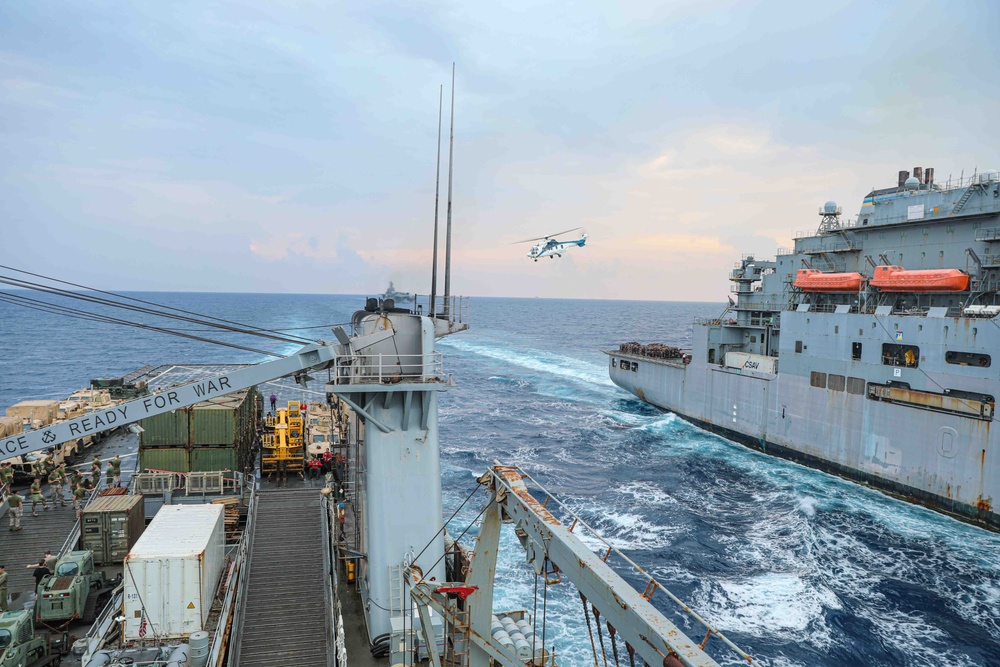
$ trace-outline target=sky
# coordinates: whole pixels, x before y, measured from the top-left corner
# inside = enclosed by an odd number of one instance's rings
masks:
[[[937,179],[999,165],[1000,2],[805,2],[669,1],[549,3],[216,1],[90,2],[2,2],[0,11],[0,263],[105,289],[374,294],[394,280],[397,289],[430,292],[439,93],[445,86],[440,208],[442,262],[448,178],[448,110],[452,62],[456,65],[453,197],[452,292],[465,295],[702,301],[724,301],[728,271],[742,255],[771,256],[800,230],[816,229],[820,204],[832,198],[855,216],[868,189],[895,185],[898,170],[935,166]],[[558,259],[532,262],[517,241],[578,226],[590,236],[586,246]]]

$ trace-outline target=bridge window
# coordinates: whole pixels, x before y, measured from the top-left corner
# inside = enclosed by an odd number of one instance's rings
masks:
[[[991,357],[987,354],[951,351],[947,351],[945,357],[946,363],[957,365],[982,367],[986,368],[991,366]]]
[[[913,368],[918,367],[918,361],[920,357],[919,347],[911,345],[885,343],[882,347],[882,361],[883,365],[894,366],[903,366]]]
[[[845,387],[845,376],[842,375],[830,374],[828,378],[827,388],[830,390],[839,391],[844,391]]]
[[[852,360],[860,360],[862,355],[862,342],[852,342]]]
[[[850,377],[847,380],[847,392],[856,395],[863,395],[865,391],[865,382],[862,378]]]
[[[821,372],[812,371],[810,378],[810,383],[812,387],[822,388],[826,388],[827,378],[826,374]]]

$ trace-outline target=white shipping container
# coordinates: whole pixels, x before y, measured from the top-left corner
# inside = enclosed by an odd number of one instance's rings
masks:
[[[204,628],[225,563],[224,509],[222,505],[203,504],[199,505],[170,505],[162,507],[130,551],[125,561],[123,614],[124,618],[122,634],[126,640],[138,640],[144,608],[147,624],[145,639],[152,639],[155,633],[160,639],[181,638]]]
[[[747,353],[730,351],[726,353],[725,360],[725,365],[730,368],[734,368],[764,373],[775,374],[778,372],[778,358],[769,356],[751,354]]]

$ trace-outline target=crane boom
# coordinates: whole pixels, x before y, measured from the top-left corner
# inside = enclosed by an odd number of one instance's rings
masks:
[[[318,343],[308,345],[289,356],[240,369],[185,385],[175,387],[100,411],[0,440],[0,458],[18,456],[132,423],[142,419],[196,404],[219,395],[223,395],[269,381],[311,370],[318,370],[331,366],[338,355],[339,347]]]

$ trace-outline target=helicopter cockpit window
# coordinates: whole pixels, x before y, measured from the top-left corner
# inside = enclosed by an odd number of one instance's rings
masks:
[[[77,563],[67,562],[57,566],[56,571],[56,576],[76,576],[79,572],[79,567]]]
[[[0,632],[0,649],[5,648],[10,645],[12,636],[9,630],[3,629]]]

